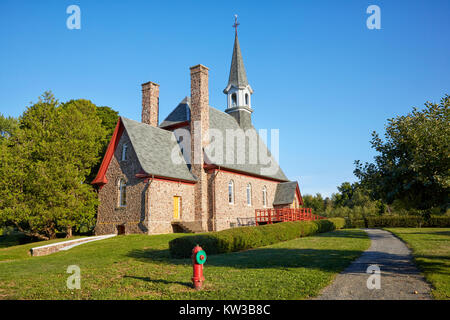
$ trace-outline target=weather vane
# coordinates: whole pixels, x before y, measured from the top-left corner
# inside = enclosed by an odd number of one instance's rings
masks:
[[[238,15],[236,14],[234,15],[235,19],[235,22],[233,26],[234,29],[235,27],[235,31],[237,35],[237,28],[240,24],[237,19],[238,19]]]

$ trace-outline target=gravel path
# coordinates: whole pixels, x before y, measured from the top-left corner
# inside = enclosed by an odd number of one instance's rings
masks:
[[[360,258],[355,261],[345,270],[335,278],[334,282],[323,290],[317,299],[330,300],[340,300],[344,299],[359,300],[392,300],[431,299],[430,292],[430,285],[425,280],[412,261],[412,257],[410,251],[404,243],[388,231],[376,229],[364,229],[368,234],[371,240],[371,247],[363,253]],[[373,273],[370,274],[366,272],[369,265],[377,265],[380,269],[380,289],[367,289],[367,280]]]

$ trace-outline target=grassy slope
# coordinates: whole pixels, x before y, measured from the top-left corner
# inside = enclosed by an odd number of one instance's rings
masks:
[[[13,299],[19,298],[24,299],[302,299],[317,295],[322,288],[330,283],[336,274],[341,271],[367,248],[370,242],[365,233],[359,230],[341,230],[315,236],[297,239],[249,251],[210,256],[206,262],[204,274],[206,278],[205,289],[201,291],[191,289],[192,266],[190,259],[173,259],[169,258],[168,241],[181,235],[175,234],[153,236],[137,235],[121,236],[82,245],[67,251],[41,257],[29,257],[25,255],[16,255],[17,260],[0,262],[0,298]],[[70,290],[66,289],[67,267],[74,264],[81,268],[81,290]],[[26,250],[19,246],[3,250]]]
[[[427,280],[434,286],[432,293],[435,299],[450,299],[450,228],[387,228],[386,230],[392,232],[408,244],[408,246],[412,249],[415,261],[418,266],[423,272]]]
[[[17,239],[21,237],[21,235],[14,234],[16,235],[0,236],[0,263],[8,260],[12,260],[23,259],[29,257],[29,250],[32,248],[46,245],[48,244],[60,242],[69,240],[67,239],[61,238],[45,241],[40,241],[31,243],[27,243],[22,245],[17,245],[18,241]],[[72,240],[83,237],[79,236],[75,236],[69,239]]]

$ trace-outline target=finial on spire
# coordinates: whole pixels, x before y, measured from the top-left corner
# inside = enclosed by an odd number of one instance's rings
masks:
[[[234,15],[235,19],[235,22],[233,26],[231,27],[235,28],[235,32],[237,36],[237,28],[240,24],[238,21],[238,15],[236,14]]]

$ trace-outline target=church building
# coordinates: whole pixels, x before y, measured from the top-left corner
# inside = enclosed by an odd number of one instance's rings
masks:
[[[98,188],[99,204],[95,231],[96,235],[109,234],[129,234],[133,233],[154,234],[177,232],[197,232],[216,231],[254,223],[255,209],[274,208],[297,208],[304,205],[297,182],[288,179],[273,157],[252,123],[253,110],[251,99],[254,92],[248,81],[236,30],[229,79],[224,92],[226,96],[226,108],[215,108],[209,105],[208,68],[200,64],[190,68],[190,96],[184,98],[163,121],[159,123],[159,85],[153,82],[142,83],[142,122],[120,117],[94,182]]]

